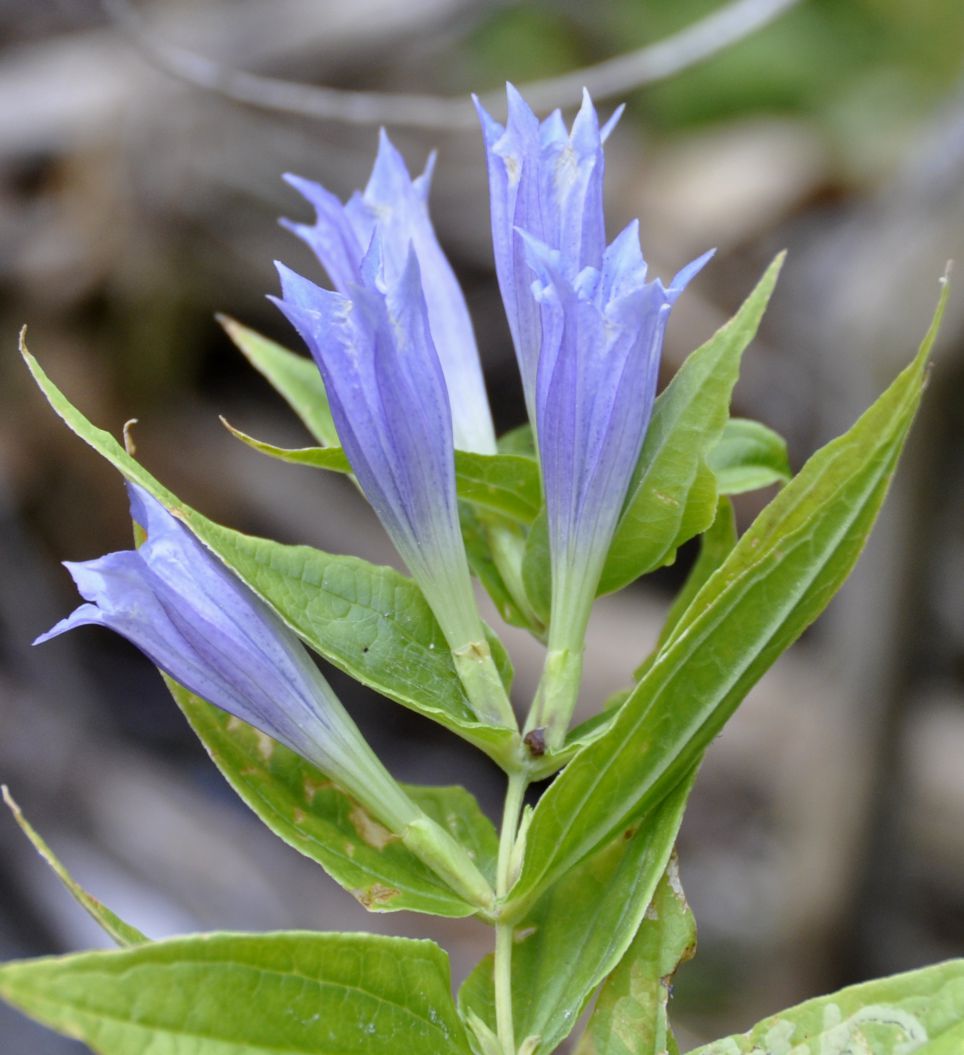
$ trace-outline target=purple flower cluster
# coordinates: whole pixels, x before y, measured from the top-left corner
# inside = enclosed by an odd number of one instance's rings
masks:
[[[663,335],[672,305],[709,254],[685,267],[669,284],[648,281],[635,222],[607,244],[603,211],[604,142],[620,114],[601,127],[587,94],[570,130],[557,111],[541,123],[511,85],[505,126],[478,105],[487,156],[495,263],[538,450],[548,530],[552,595],[546,668],[528,728],[545,729],[550,746],[563,736],[578,691],[585,627],[605,559],[644,439],[653,403]],[[473,331],[462,291],[434,233],[426,205],[432,166],[414,180],[384,131],[369,184],[344,204],[321,186],[298,177],[286,177],[316,210],[314,224],[285,224],[311,247],[335,288],[329,291],[279,264],[282,297],[273,299],[304,340],[323,376],[339,438],[358,482],[439,620],[475,715],[483,722],[511,727],[515,719],[493,661],[473,593],[458,512],[454,463],[455,448],[491,456],[497,449]],[[204,550],[184,526],[134,487],[131,510],[149,535],[142,548],[69,567],[87,602],[40,641],[83,623],[101,623],[127,636],[179,682],[304,755],[350,789],[373,778],[378,763],[301,646],[276,616]]]

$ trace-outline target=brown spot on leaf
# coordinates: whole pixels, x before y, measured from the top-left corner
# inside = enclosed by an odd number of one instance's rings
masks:
[[[350,891],[353,895],[365,908],[369,909],[389,903],[401,893],[398,889],[378,883],[374,883],[369,887]]]
[[[265,761],[269,761],[273,753],[275,745],[274,741],[264,733],[259,730],[254,730],[256,736],[258,752]]]
[[[362,807],[357,804],[353,804],[349,812],[349,819],[363,841],[377,850],[382,850],[389,843],[398,840],[397,836],[367,814]]]
[[[310,777],[305,777],[303,783],[304,795],[307,803],[311,804],[318,793],[334,786],[332,781],[328,780],[316,780]]]
[[[306,814],[304,810],[296,807],[293,811],[293,822],[298,825],[303,824],[306,818]]]

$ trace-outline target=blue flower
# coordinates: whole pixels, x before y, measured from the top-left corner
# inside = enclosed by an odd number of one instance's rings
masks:
[[[531,292],[540,310],[541,342],[536,391],[537,431],[551,556],[552,594],[550,648],[579,649],[607,553],[645,437],[655,395],[663,337],[672,305],[711,254],[690,263],[666,286],[659,280],[646,282],[646,267],[639,246],[638,224],[634,221],[606,249],[599,268],[585,267],[574,277],[564,269],[561,253],[527,237],[526,250],[535,276]]]
[[[431,156],[425,171],[413,181],[402,157],[382,129],[375,166],[364,192],[355,192],[345,204],[319,184],[290,174],[284,178],[316,209],[316,222],[310,225],[281,221],[312,248],[338,292],[349,296],[352,287],[361,283],[361,266],[378,227],[382,265],[388,282],[397,282],[407,265],[410,250],[414,251],[420,270],[430,329],[448,390],[456,448],[483,453],[495,453],[495,437],[473,329],[465,300],[453,270],[439,244],[429,216],[427,201],[435,157]]]
[[[477,609],[458,518],[451,416],[445,382],[433,342],[416,253],[411,248],[399,273],[386,266],[381,227],[376,227],[368,252],[359,266],[357,283],[348,284],[348,294],[324,290],[279,263],[283,299],[272,298],[302,336],[322,373],[339,437],[360,486],[427,599],[449,643],[472,706],[481,721],[512,725],[511,709],[494,664]]]
[[[602,129],[587,93],[569,133],[558,109],[541,123],[511,83],[507,87],[508,115],[505,127],[493,119],[476,99],[476,107],[482,124],[488,164],[492,234],[497,275],[522,378],[530,421],[536,425],[536,379],[541,341],[540,311],[531,293],[532,276],[520,231],[561,252],[562,266],[573,276],[586,266],[600,268],[606,243],[603,209],[604,141],[622,114],[620,107]]]
[[[358,799],[374,806],[392,830],[400,830],[419,814],[375,756],[300,641],[273,612],[196,540],[189,530],[140,487],[128,485],[132,517],[145,531],[148,539],[136,550],[114,552],[93,560],[65,564],[86,602],[35,641],[35,645],[84,624],[100,625],[116,631],[142,650],[158,667],[191,692],[248,723],[313,763]]]
[[[527,729],[542,728],[549,746],[557,746],[568,724],[578,693],[585,631],[601,572],[641,449],[653,404],[664,331],[673,302],[712,254],[707,254],[683,269],[667,287],[660,281],[647,282],[637,223],[632,223],[607,247],[603,211],[604,142],[621,111],[602,128],[587,93],[569,132],[558,111],[541,123],[510,84],[507,123],[502,127],[477,103],[486,143],[496,267],[522,376],[528,410],[536,435],[542,473],[551,563],[551,608],[546,666]]]
[[[81,625],[100,625],[120,633],[146,654],[158,667],[191,692],[243,720],[313,763],[404,841],[406,845],[472,903],[488,908],[492,892],[469,858],[445,831],[423,814],[381,764],[299,640],[278,616],[197,541],[188,529],[139,486],[128,485],[132,517],[146,532],[146,541],[135,550],[110,553],[98,559],[66,565],[86,603],[35,641],[35,645]]]

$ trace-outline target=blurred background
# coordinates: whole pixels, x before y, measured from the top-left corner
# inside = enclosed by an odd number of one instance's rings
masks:
[[[117,474],[62,426],[32,387],[15,350],[19,326],[51,375],[95,422],[117,433],[134,416],[139,458],[186,501],[232,527],[394,563],[377,522],[342,479],[270,461],[234,441],[217,422],[219,412],[251,434],[291,447],[308,441],[295,419],[231,347],[212,315],[221,310],[294,347],[295,337],[263,296],[276,288],[275,257],[310,275],[317,266],[275,219],[306,214],[279,174],[295,170],[345,196],[368,179],[380,114],[414,170],[438,147],[432,214],[469,299],[500,430],[522,422],[522,399],[492,269],[482,146],[465,94],[564,75],[668,38],[721,6],[711,0],[542,0],[352,0],[142,0],[134,10],[115,0],[4,0],[0,23],[0,776],[79,881],[152,937],[198,929],[367,928],[438,938],[451,952],[457,981],[488,948],[484,928],[405,915],[370,916],[313,865],[274,839],[227,790],[146,661],[118,638],[91,628],[31,651],[29,641],[77,604],[60,559],[85,559],[130,544],[124,493]],[[743,1027],[794,1000],[961,952],[964,929],[964,458],[964,295],[954,290],[920,419],[875,536],[854,577],[818,625],[765,678],[709,753],[680,839],[681,874],[700,926],[700,954],[678,974],[674,1006],[684,1047]],[[625,98],[628,108],[606,152],[610,234],[638,215],[651,268],[665,277],[710,245],[720,250],[673,314],[663,377],[730,315],[779,248],[790,258],[759,338],[747,353],[734,409],[786,434],[794,466],[850,423],[910,356],[927,325],[947,259],[964,256],[964,7],[959,0],[809,0],[779,4],[742,0],[741,17],[782,5],[781,16],[705,61],[599,101],[604,114]],[[105,944],[5,815],[0,817],[0,958]],[[399,778],[467,784],[493,815],[502,795],[497,773],[454,738],[334,674],[334,684]],[[694,556],[688,546],[675,566],[600,604],[592,627],[584,713],[621,685],[652,644],[668,602]],[[368,123],[284,111],[299,92],[283,94],[281,110],[230,100],[222,89],[270,102],[263,82],[224,78],[225,68],[309,85],[455,99],[437,108],[418,103],[403,126],[378,99],[363,102]],[[81,1051],[0,1008],[2,1050],[57,1055]],[[521,705],[538,677],[539,647],[509,632]],[[541,95],[570,108],[582,73]],[[757,493],[738,503],[743,527],[770,495]],[[186,84],[158,66],[174,64],[208,86]]]

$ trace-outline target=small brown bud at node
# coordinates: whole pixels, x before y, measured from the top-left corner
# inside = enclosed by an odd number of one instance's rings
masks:
[[[540,757],[544,755],[546,750],[545,731],[543,728],[536,728],[527,733],[522,740],[533,757]]]

